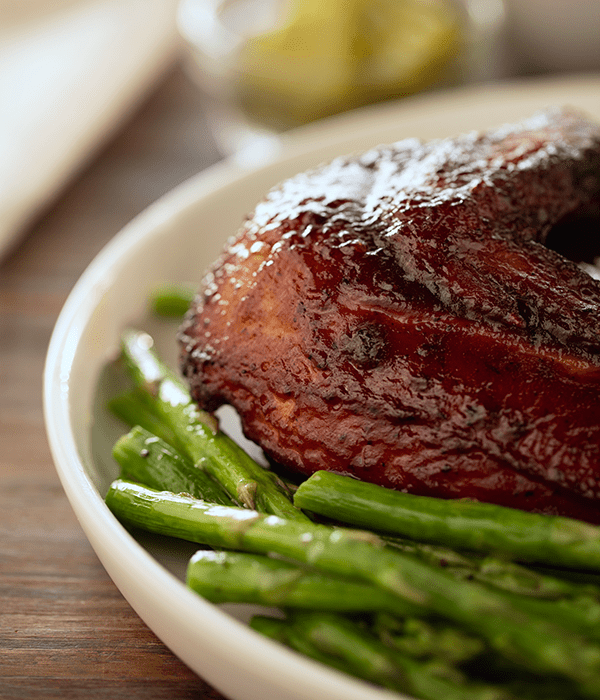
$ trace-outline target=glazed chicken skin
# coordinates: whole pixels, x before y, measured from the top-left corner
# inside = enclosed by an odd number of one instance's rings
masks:
[[[550,110],[515,126],[425,143],[408,140],[338,160],[287,180],[265,197],[209,272],[180,330],[181,366],[197,403],[210,411],[225,403],[237,408],[245,432],[275,462],[307,475],[321,468],[404,491],[447,498],[466,497],[538,512],[556,513],[600,523],[600,283],[578,265],[544,244],[549,236],[567,243],[579,229],[578,217],[589,216],[599,234],[600,128],[572,110]]]

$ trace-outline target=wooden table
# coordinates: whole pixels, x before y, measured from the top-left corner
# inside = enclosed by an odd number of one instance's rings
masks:
[[[0,264],[0,596],[0,696],[2,700],[90,698],[100,700],[218,699],[222,697],[173,656],[129,607],[104,570],[78,524],[60,484],[48,448],[42,414],[42,372],[48,342],[58,314],[74,283],[99,250],[135,215],[167,190],[220,158],[204,124],[199,94],[176,67],[118,134],[32,226],[17,248]]]

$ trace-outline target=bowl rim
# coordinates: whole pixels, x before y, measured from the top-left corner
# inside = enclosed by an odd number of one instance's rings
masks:
[[[355,700],[401,700],[402,696],[373,686],[312,661],[259,634],[239,620],[197,595],[142,547],[111,513],[86,470],[85,459],[78,446],[72,423],[69,379],[72,365],[83,336],[106,284],[106,270],[125,264],[138,245],[161,234],[163,227],[169,227],[174,214],[180,214],[198,205],[199,201],[222,188],[235,186],[255,173],[229,161],[223,161],[190,178],[145,209],[108,242],[87,267],[74,286],[59,315],[48,346],[43,379],[43,410],[49,446],[60,481],[78,521],[108,574],[135,611],[168,647],[200,676],[224,693],[230,692],[228,685],[207,671],[197,669],[194,654],[186,654],[185,648],[146,617],[145,606],[151,605],[176,618],[186,637],[192,640],[198,636],[198,620],[210,628],[211,644],[215,651],[227,652],[250,677],[269,681],[271,692],[281,690],[281,697],[302,698],[323,693],[332,698]],[[150,582],[142,602],[132,593],[141,572],[149,574]],[[119,565],[118,558],[127,559],[127,571],[115,575],[114,567]],[[289,694],[290,687],[305,687],[301,695]]]
[[[49,342],[43,373],[43,411],[50,451],[65,493],[87,537],[110,576],[137,613],[178,657],[220,691],[238,698],[242,696],[216,674],[214,665],[199,671],[192,653],[186,652],[185,641],[197,639],[196,619],[200,616],[212,623],[211,638],[214,650],[225,649],[247,673],[245,698],[260,698],[265,695],[257,685],[268,680],[273,692],[279,691],[282,698],[303,700],[311,690],[318,696],[325,694],[333,700],[401,700],[402,696],[367,684],[305,658],[260,635],[241,622],[189,590],[142,547],[110,513],[87,472],[72,424],[70,373],[82,335],[91,322],[94,310],[108,283],[106,271],[123,267],[136,248],[175,224],[179,215],[190,210],[212,194],[236,186],[261,172],[341,147],[355,139],[413,123],[423,110],[431,122],[433,109],[444,114],[462,100],[461,111],[480,109],[489,95],[490,86],[476,87],[407,99],[400,108],[392,104],[383,104],[325,120],[323,124],[309,125],[283,138],[280,152],[277,157],[262,164],[237,162],[234,158],[225,159],[193,176],[163,196],[139,214],[107,243],[82,273],[68,296],[58,317]],[[498,100],[511,99],[517,94],[532,99],[573,87],[578,96],[600,88],[600,74],[547,80],[520,80],[491,87]],[[147,619],[145,612],[152,605],[178,616],[184,629],[182,641]],[[138,571],[151,571],[152,585],[140,601],[132,592]],[[122,551],[126,554],[128,568],[119,579],[112,574]],[[281,660],[281,669],[273,663],[265,664],[265,660]],[[370,120],[378,116],[377,130]],[[374,128],[365,131],[365,122]],[[99,524],[104,537],[98,537]],[[164,590],[174,593],[165,597]]]

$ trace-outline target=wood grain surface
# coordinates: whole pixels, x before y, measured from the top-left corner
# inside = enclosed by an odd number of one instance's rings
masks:
[[[106,574],[77,522],[59,482],[47,444],[42,411],[42,377],[45,354],[54,323],[71,288],[95,255],[129,220],[167,190],[220,158],[203,121],[201,99],[178,66],[173,69],[112,141],[103,148],[29,230],[25,238],[0,262],[0,600],[0,700],[94,698],[111,700],[143,698],[149,700],[218,699],[222,697],[179,661],[137,617]]]

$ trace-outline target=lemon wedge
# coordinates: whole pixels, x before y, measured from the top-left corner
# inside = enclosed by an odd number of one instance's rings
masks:
[[[410,94],[430,86],[439,80],[460,50],[461,19],[453,7],[441,0],[288,0],[285,16],[278,26],[247,41],[240,53],[238,64],[238,90],[245,108],[256,118],[277,128],[286,128],[370,102]]]

